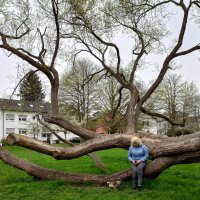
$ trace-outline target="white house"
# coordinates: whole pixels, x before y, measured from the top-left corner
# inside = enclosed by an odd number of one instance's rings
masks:
[[[162,118],[152,117],[148,115],[144,114],[142,114],[142,117],[140,119],[142,123],[141,131],[144,132],[150,133],[153,134],[162,135],[166,134],[166,132],[168,128],[168,123],[164,120]]]
[[[6,138],[8,134],[13,133],[18,134],[22,134],[32,138],[49,143],[58,143],[59,141],[48,129],[44,127],[40,124],[35,116],[39,113],[46,113],[50,111],[51,110],[50,103],[42,103],[25,101],[15,100],[4,99],[0,99],[0,140]],[[59,135],[65,139],[70,140],[68,139],[72,138],[77,136],[72,133],[70,133],[65,131],[61,131],[57,130],[59,133]],[[52,128],[56,129],[56,125]]]

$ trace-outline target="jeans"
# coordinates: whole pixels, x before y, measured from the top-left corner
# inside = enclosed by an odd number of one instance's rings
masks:
[[[146,160],[145,162],[142,162],[137,165],[133,164],[132,163],[133,177],[133,187],[142,186],[142,181],[144,168],[145,168],[147,164]]]

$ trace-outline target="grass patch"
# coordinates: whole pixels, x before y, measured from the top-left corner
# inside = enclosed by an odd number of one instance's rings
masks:
[[[116,200],[130,199],[149,200],[153,199],[158,200],[169,200],[173,199],[178,200],[195,200],[199,199],[200,189],[200,163],[184,165],[175,165],[164,171],[159,177],[154,180],[150,180],[144,179],[144,189],[141,193],[132,191],[132,181],[125,182],[115,191],[110,189],[106,186],[102,187],[98,187],[90,183],[71,183],[64,181],[35,181],[33,178],[22,171],[13,168],[0,161],[0,199],[8,200],[12,199],[19,200],[23,199],[28,200],[56,200],[75,200],[79,199],[90,200],[109,200],[107,199]],[[62,171],[81,173],[102,174],[104,173],[96,167],[89,157],[85,156],[78,159],[57,161],[52,157],[19,147],[14,146],[10,146],[6,148],[17,156],[24,159],[29,160],[41,166]],[[111,173],[116,172],[130,168],[130,164],[127,160],[127,151],[122,149],[111,149],[98,152],[97,153],[110,171]]]

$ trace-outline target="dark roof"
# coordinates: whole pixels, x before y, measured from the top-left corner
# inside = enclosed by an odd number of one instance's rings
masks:
[[[51,112],[51,104],[48,102],[34,102],[22,100],[16,100],[4,99],[0,99],[0,110],[14,111],[25,112],[42,112],[44,113]]]

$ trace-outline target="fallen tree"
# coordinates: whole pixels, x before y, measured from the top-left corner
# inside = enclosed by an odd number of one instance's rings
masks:
[[[191,1],[186,5],[183,0],[179,2],[173,1],[154,1],[152,3],[146,3],[138,4],[133,1],[116,1],[108,0],[101,4],[97,1],[63,1],[51,0],[51,2],[42,0],[35,3],[33,1],[31,5],[25,1],[17,6],[17,2],[4,1],[1,6],[3,19],[0,34],[1,41],[0,48],[7,51],[23,60],[47,77],[51,86],[51,114],[44,116],[44,121],[53,124],[60,126],[64,129],[72,132],[84,139],[84,142],[75,146],[66,148],[49,145],[21,135],[12,134],[7,137],[7,143],[17,145],[52,156],[56,159],[73,159],[100,150],[114,148],[128,148],[130,144],[130,138],[134,135],[139,136],[147,146],[150,153],[150,162],[145,170],[145,176],[149,178],[155,178],[166,169],[175,164],[200,162],[200,132],[182,136],[169,138],[148,134],[138,132],[138,121],[141,112],[154,117],[160,117],[164,119],[174,126],[183,126],[185,123],[173,121],[161,113],[151,112],[145,108],[145,103],[150,97],[162,81],[167,71],[173,68],[171,64],[176,58],[189,54],[200,49],[199,43],[184,50],[182,47],[191,9],[193,8],[199,11],[200,5],[199,1]],[[92,131],[78,125],[66,118],[60,113],[58,97],[59,85],[59,74],[56,68],[58,65],[57,60],[61,58],[60,52],[68,54],[65,47],[69,44],[73,44],[74,49],[73,53],[74,59],[82,52],[86,52],[94,57],[101,65],[101,70],[89,75],[87,81],[99,74],[99,79],[103,77],[109,78],[111,76],[115,78],[120,85],[118,102],[115,108],[116,112],[121,102],[122,89],[128,91],[129,97],[127,101],[124,115],[126,116],[126,128],[124,134],[104,135],[99,135]],[[160,67],[160,71],[154,81],[145,92],[141,94],[136,83],[136,71],[142,62],[142,58],[155,49],[162,50],[162,38],[166,36],[165,23],[163,16],[169,14],[166,8],[169,4],[182,11],[182,19],[177,37],[173,44],[170,48],[166,48],[166,54]],[[59,179],[73,181],[91,181],[99,184],[103,184],[111,180],[126,180],[131,178],[131,170],[124,171],[106,176],[101,176],[85,174],[75,174],[56,171],[43,168],[32,163],[18,158],[12,155],[2,147],[0,147],[0,159],[7,164],[22,170],[35,177],[43,179]],[[119,47],[112,40],[112,36],[118,33],[118,28],[132,35],[134,42],[132,52],[131,68],[126,74],[122,66],[122,60]],[[11,5],[19,11],[17,15],[7,8]],[[33,37],[35,42],[31,45],[26,45]],[[5,20],[7,16],[10,16],[10,22]],[[38,13],[32,8],[36,8],[40,11]],[[33,21],[31,24],[29,20],[39,20],[37,22]],[[37,24],[36,33],[33,31]]]

